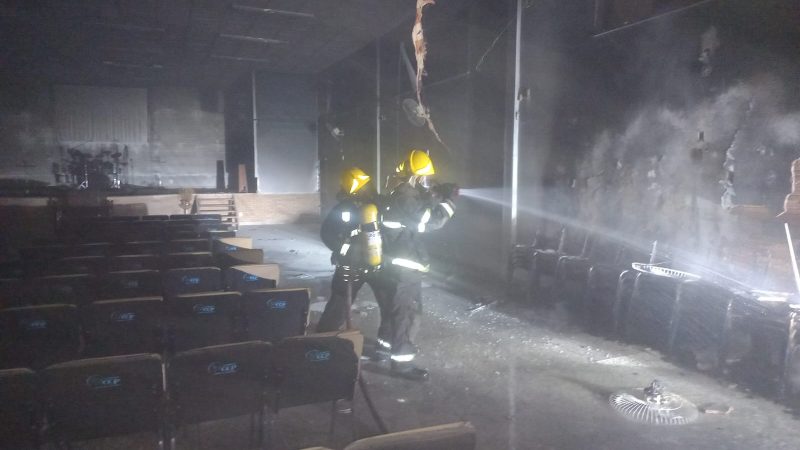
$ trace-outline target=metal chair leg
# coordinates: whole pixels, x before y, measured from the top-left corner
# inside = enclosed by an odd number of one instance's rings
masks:
[[[337,408],[337,400],[333,400],[331,406],[330,428],[329,431],[329,443],[332,444],[335,431],[335,424],[337,411],[336,406]]]
[[[351,423],[352,441],[356,441],[358,438],[358,433],[356,416],[355,409],[355,397],[351,403]]]
[[[276,430],[275,423],[277,420],[279,412],[274,412],[268,407],[265,414],[266,420],[266,432],[267,436],[266,440],[267,444],[267,448],[274,448]]]
[[[258,413],[257,436],[258,447],[259,449],[263,448],[263,439],[264,409],[262,408]]]
[[[248,441],[248,448],[252,448],[253,446],[253,439],[255,428],[254,420],[255,418],[255,414],[250,414],[249,419]]]

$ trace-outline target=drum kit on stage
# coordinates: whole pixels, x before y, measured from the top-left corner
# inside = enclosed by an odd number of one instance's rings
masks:
[[[75,148],[67,149],[65,156],[63,148],[61,163],[53,163],[53,170],[57,184],[66,184],[80,189],[120,189],[123,182],[123,173],[129,164],[129,152],[126,145],[121,152],[117,149],[109,150],[104,149],[95,154],[88,152],[81,151]]]

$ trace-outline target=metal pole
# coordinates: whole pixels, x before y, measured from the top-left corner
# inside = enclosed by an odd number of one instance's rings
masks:
[[[787,240],[789,248],[791,261],[796,287],[798,292],[800,292],[800,270],[798,270],[798,264],[794,245],[791,234],[790,228],[788,223],[784,223]]]
[[[513,126],[512,156],[511,179],[510,226],[510,236],[512,245],[517,242],[518,210],[519,165],[520,102],[521,74],[521,69],[520,64],[521,60],[522,30],[522,22],[523,4],[522,0],[517,0],[516,34],[515,51],[514,109]]]
[[[352,290],[353,292],[352,285],[353,283],[352,276],[348,274],[348,278],[346,284],[346,313],[345,317],[346,321],[346,329],[351,331],[352,327],[351,311],[352,307]]]
[[[378,194],[381,193],[381,143],[381,50],[380,39],[376,39],[376,44],[376,169],[375,180],[378,180],[375,184]]]
[[[256,190],[259,190],[258,183],[258,122],[256,88],[256,72],[254,69],[251,73],[252,101],[253,128],[254,162],[254,178],[256,182]]]

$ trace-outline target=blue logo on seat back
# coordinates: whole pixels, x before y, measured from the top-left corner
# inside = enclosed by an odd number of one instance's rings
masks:
[[[184,276],[180,279],[184,285],[199,285],[200,283],[200,277],[196,276]]]
[[[123,281],[123,286],[130,289],[135,288],[139,288],[140,284],[138,279],[129,279]]]
[[[244,274],[243,276],[243,280],[246,282],[255,282],[259,280],[259,277],[255,275],[251,274]]]
[[[234,252],[232,251],[237,251],[237,247],[232,245],[228,245],[225,249],[227,251]]]
[[[288,305],[288,301],[287,300],[277,299],[267,300],[267,305],[269,309],[278,310],[284,310],[286,309]]]
[[[307,361],[314,362],[322,362],[330,360],[332,355],[330,351],[326,350],[322,350],[314,349],[306,352],[305,357]]]
[[[117,322],[130,322],[136,319],[136,312],[115,311],[111,313],[111,320]]]
[[[196,304],[198,305],[194,305],[193,310],[196,314],[201,315],[208,315],[215,314],[216,312],[216,305],[208,305]]]
[[[97,389],[102,389],[120,387],[122,381],[120,376],[110,376],[94,375],[86,378],[86,383],[90,388]]]
[[[212,362],[208,367],[208,372],[213,375],[224,375],[233,374],[239,371],[239,367],[238,363],[234,362]]]
[[[46,329],[48,324],[47,320],[43,319],[29,319],[21,321],[23,326],[26,330],[41,330]]]

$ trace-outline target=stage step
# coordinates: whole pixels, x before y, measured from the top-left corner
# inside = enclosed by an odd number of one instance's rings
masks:
[[[195,198],[198,214],[220,214],[222,222],[230,225],[234,231],[238,231],[238,213],[234,196],[231,194],[198,194]]]

